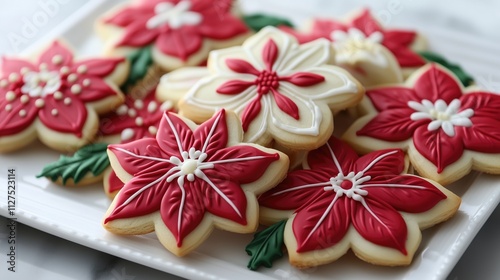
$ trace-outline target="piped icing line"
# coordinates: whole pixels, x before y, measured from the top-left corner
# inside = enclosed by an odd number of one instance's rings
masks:
[[[333,199],[331,203],[330,203],[325,211],[314,227],[306,238],[304,242],[306,242],[310,239],[313,234],[319,227],[323,222],[327,216],[331,211],[333,207],[337,201],[340,196],[338,196],[336,195]]]

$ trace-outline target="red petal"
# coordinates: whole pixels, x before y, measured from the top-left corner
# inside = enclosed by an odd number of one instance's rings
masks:
[[[241,59],[230,59],[230,58],[225,60],[227,66],[233,71],[238,73],[251,74],[258,76],[259,76],[260,72],[256,69],[255,69],[253,65],[246,61]]]
[[[395,109],[408,109],[408,101],[417,101],[416,95],[413,89],[405,87],[382,87],[380,88],[375,88],[366,92],[366,94],[369,98],[373,105],[377,111],[382,112],[386,110]]]
[[[495,119],[500,121],[500,114],[497,113],[500,107],[500,96],[496,94],[492,93],[484,92],[473,92],[471,93],[465,94],[460,98],[461,102],[461,106],[462,110],[469,108],[474,110],[474,114],[473,118],[477,117],[481,117]]]
[[[114,113],[108,114],[100,117],[100,121],[99,130],[101,134],[105,136],[114,135],[120,134],[124,129],[131,128],[136,128],[135,119],[126,115],[118,115]]]
[[[32,63],[26,60],[19,59],[15,58],[12,58],[2,57],[1,69],[1,73],[6,77],[11,73],[20,73],[22,68],[27,68],[30,70],[35,71],[38,69]]]
[[[125,60],[122,58],[114,58],[110,59],[90,59],[82,61],[77,63],[72,67],[74,72],[82,65],[86,66],[87,70],[85,73],[86,75],[93,76],[106,77],[114,71],[118,64],[122,63]]]
[[[216,93],[233,95],[241,93],[247,89],[251,86],[254,85],[254,82],[251,82],[239,80],[231,80],[227,82],[226,82],[218,87],[216,90]]]
[[[319,197],[325,194],[324,187],[330,185],[329,182],[330,178],[336,174],[326,172],[323,170],[297,170],[289,173],[285,179],[277,186],[259,196],[259,204],[262,206],[279,210],[296,210],[311,204],[315,200]]]
[[[355,228],[362,237],[371,242],[378,245],[393,248],[406,255],[407,251],[405,246],[407,238],[407,227],[405,222],[401,215],[392,207],[385,203],[366,198],[365,199],[365,206],[354,200],[350,200],[352,209],[352,222]]]
[[[118,92],[114,89],[106,82],[102,79],[97,77],[87,76],[80,76],[75,84],[81,85],[82,91],[77,97],[85,103],[93,102],[102,100],[108,97],[118,95]],[[83,86],[82,82],[86,79],[90,81],[89,86]],[[70,84],[68,86],[70,89]]]
[[[290,76],[286,77],[282,77],[280,80],[287,81],[297,86],[304,87],[315,85],[324,81],[326,79],[322,76],[317,74],[305,72],[297,72]]]
[[[30,126],[35,120],[37,118],[39,109],[35,105],[35,99],[30,98],[26,104],[24,104],[20,101],[20,97],[23,94],[18,94],[16,98],[12,101],[5,100],[5,93],[2,94],[4,95],[0,97],[0,136],[6,136],[19,133]],[[23,118],[18,114],[21,110],[25,110],[26,114]],[[5,110],[8,105],[12,108],[9,110]]]
[[[383,111],[378,114],[369,122],[355,133],[359,136],[366,136],[393,142],[403,141],[412,137],[417,128],[429,122],[428,120],[422,120],[414,121],[409,118],[414,111],[410,108],[406,109],[401,108],[392,110]]]
[[[195,140],[194,147],[198,148],[201,151],[206,153],[210,156],[206,160],[210,160],[215,152],[226,147],[228,139],[228,129],[226,121],[226,114],[224,108],[216,113],[208,120],[200,125],[194,132],[194,136]]]
[[[216,216],[233,221],[242,225],[246,225],[247,223],[246,217],[247,203],[246,195],[239,184],[234,182],[225,180],[223,177],[219,178],[207,174],[210,183],[206,182],[202,183],[202,196],[204,199],[204,204],[208,212]]]
[[[437,172],[440,173],[449,165],[455,162],[462,156],[464,147],[461,137],[457,133],[454,137],[450,137],[444,133],[442,129],[438,129],[437,131],[429,131],[425,125],[416,130],[413,138],[415,146],[419,153],[435,165],[437,166]]]
[[[459,83],[456,79],[433,64],[426,72],[422,73],[415,83],[414,88],[417,95],[421,100],[426,99],[434,102],[439,99],[443,100],[448,104],[454,99],[462,97],[462,91],[460,87]]]
[[[384,38],[382,44],[387,47],[390,48],[401,48],[408,49],[414,41],[417,35],[418,34],[414,31],[394,29],[392,30],[386,30],[384,33]]]
[[[287,26],[279,26],[278,28],[282,31],[283,31],[293,36],[297,39],[300,44],[301,44],[305,43],[324,37],[319,34],[313,31],[314,32],[308,33],[303,33],[294,29],[294,28]]]
[[[204,199],[205,199],[200,191],[205,183],[197,178],[194,182],[186,181],[185,180],[183,188],[179,187],[176,180],[174,180],[167,190],[161,202],[160,211],[163,222],[172,233],[176,239],[178,248],[182,246],[184,238],[196,228],[200,224],[203,219],[205,211],[204,206]]]
[[[114,171],[111,171],[111,172],[108,178],[108,183],[109,187],[108,192],[111,193],[121,190],[124,186],[124,183],[119,179]]]
[[[116,157],[121,167],[129,174],[134,176],[147,170],[169,170],[173,164],[151,159],[153,158],[164,159],[168,159],[168,155],[163,154],[154,138],[145,138],[136,141],[124,144],[109,145],[108,148]]]
[[[106,18],[104,22],[106,23],[123,27],[126,27],[134,23],[142,22],[143,24],[153,16],[154,16],[154,10],[150,8],[142,7],[128,7],[121,10],[114,14],[110,17]]]
[[[210,170],[207,170],[207,174],[211,174],[216,177],[241,184],[246,184],[251,183],[259,179],[266,171],[269,166],[275,161],[279,159],[279,154],[275,153],[266,153],[254,147],[242,144],[241,145],[233,146],[217,150],[214,154],[210,155],[206,162],[214,163],[214,169]]]
[[[342,172],[345,175],[352,171],[355,163],[358,158],[358,156],[354,150],[347,144],[333,135],[328,141],[328,143],[315,150],[308,152],[307,163],[311,169],[316,171],[321,170],[328,172],[331,178]]]
[[[158,211],[162,205],[162,199],[168,187],[169,188],[174,188],[161,177],[166,173],[162,170],[156,170],[158,171],[135,177],[124,185],[122,189],[115,198],[116,203],[114,208],[109,215],[105,218],[104,223],[119,219],[140,217]]]
[[[39,58],[39,64],[46,63],[49,70],[53,70],[57,71],[63,66],[71,66],[73,62],[73,56],[72,52],[60,43],[58,41],[54,41],[51,46],[42,53]],[[52,61],[55,55],[61,56],[62,60],[61,63],[56,64]]]
[[[484,153],[500,153],[500,121],[495,119],[478,116],[480,117],[473,116],[471,120],[473,124],[472,127],[459,127],[457,126],[454,128],[462,132],[460,134],[465,147],[465,148],[471,150]]]
[[[88,114],[86,106],[78,99],[73,96],[67,95],[62,99],[56,100],[52,95],[44,97],[45,105],[40,111],[39,114],[40,121],[47,127],[61,133],[70,133],[76,135],[77,137],[81,137],[83,132],[83,128],[87,120],[87,116]],[[58,111],[56,115],[52,114],[54,109]],[[65,104],[65,100],[70,100],[70,104]]]
[[[373,33],[374,32],[384,32],[382,28],[379,24],[373,17],[368,9],[364,9],[360,15],[354,19],[352,20],[351,25],[356,28],[358,29],[367,35],[369,35]]]
[[[165,112],[160,123],[156,137],[159,146],[164,152],[170,156],[175,156],[180,158],[181,152],[185,151],[189,151],[190,147],[194,147],[194,139],[193,132],[189,126],[181,119],[175,114],[170,112]],[[200,149],[202,147],[197,147]]]
[[[274,98],[277,105],[281,110],[290,116],[297,120],[301,119],[300,118],[299,110],[297,106],[291,99],[286,96],[281,94],[280,92],[273,88],[270,89],[273,93]]]
[[[261,110],[260,95],[256,97],[255,97],[247,106],[244,110],[241,116],[242,124],[243,131],[246,132],[248,129],[252,121],[257,117]]]
[[[205,37],[216,40],[225,40],[230,39],[241,34],[247,33],[249,31],[245,24],[239,19],[229,13],[227,13],[220,15],[215,15],[211,17],[207,16],[203,17],[203,21],[198,27],[199,33]]]
[[[385,202],[395,208],[395,210],[411,213],[420,213],[425,212],[433,208],[437,203],[446,198],[446,195],[442,193],[439,189],[425,179],[416,176],[406,175],[387,175],[382,177],[378,177],[379,180],[373,179],[364,184],[364,190],[368,191],[368,195],[371,199]]]
[[[144,47],[152,43],[159,35],[158,29],[147,29],[144,23],[134,22],[128,26],[125,30],[124,34],[122,36],[120,41],[115,45],[120,46]]]
[[[176,57],[184,61],[185,61],[192,55],[198,52],[201,48],[203,40],[201,35],[196,33],[192,29],[191,31],[188,27],[184,27],[177,30],[171,30],[168,32],[160,34],[156,42],[158,49],[165,54]]]
[[[336,244],[343,239],[350,225],[350,215],[351,207],[345,197],[341,197],[336,200],[335,192],[329,192],[330,195],[317,200],[306,207],[297,213],[293,221],[292,227],[294,235],[297,241],[297,253],[326,249]]]
[[[190,10],[193,11],[202,13],[204,15],[211,14],[215,14],[221,17],[231,13],[230,12],[234,1],[230,0],[218,0],[214,1],[198,0],[193,0],[191,1],[192,5]]]
[[[332,32],[336,30],[347,31],[348,27],[343,23],[328,19],[315,19],[314,21],[313,19],[312,28],[311,26],[312,33],[315,33],[326,39],[331,40],[332,40],[331,35]]]
[[[267,70],[272,71],[273,66],[278,56],[278,48],[276,44],[273,39],[269,39],[269,40],[264,46],[262,53],[262,57],[265,64],[267,68]]]
[[[371,176],[373,180],[379,177],[383,178],[389,175],[399,175],[404,170],[405,160],[405,154],[402,150],[398,149],[386,149],[372,152],[359,158],[356,162],[355,167],[355,172],[363,171],[364,176]]]

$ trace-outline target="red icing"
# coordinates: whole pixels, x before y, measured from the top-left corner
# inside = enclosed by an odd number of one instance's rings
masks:
[[[117,45],[118,46],[142,47],[153,44],[165,54],[186,60],[201,49],[204,40],[227,40],[237,36],[248,32],[246,25],[238,18],[231,13],[232,0],[190,0],[191,6],[188,10],[201,15],[201,21],[197,24],[187,24],[183,25],[178,28],[173,28],[167,23],[161,24],[154,28],[147,28],[147,22],[156,15],[155,10],[156,5],[160,3],[170,3],[175,5],[182,1],[176,0],[151,0],[149,1],[143,1],[136,4],[125,7],[106,20],[106,23],[122,27],[126,30]]]
[[[417,34],[413,31],[403,30],[395,30],[384,29],[373,17],[368,9],[364,9],[361,14],[356,17],[349,23],[344,23],[331,20],[321,19],[314,20],[310,33],[301,33],[289,27],[279,27],[283,30],[297,37],[300,43],[304,43],[312,41],[319,38],[324,38],[332,40],[331,33],[336,30],[346,31],[350,28],[354,28],[358,29],[368,36],[374,32],[380,32],[383,36],[382,45],[392,52],[402,67],[418,67],[423,65],[427,62],[416,53],[411,50],[411,46],[414,42]]]
[[[119,94],[107,84],[103,79],[110,74],[123,59],[93,59],[74,62],[72,53],[56,40],[40,56],[36,65],[26,60],[5,58],[2,59],[0,83],[4,83],[0,88],[0,136],[6,136],[18,133],[30,126],[38,118],[47,127],[57,132],[70,133],[80,137],[87,118],[87,108],[84,103],[99,101],[107,97]],[[34,87],[33,83],[25,82],[26,74],[39,76],[42,72],[51,74],[61,84],[44,93],[30,95]],[[36,84],[41,88],[46,88],[49,82],[41,81]],[[74,85],[80,88],[75,93]],[[56,99],[55,92],[61,92]],[[17,79],[11,79],[12,75],[17,76]],[[29,87],[23,91],[23,87]]]
[[[151,133],[158,128],[164,112],[162,108],[162,103],[155,98],[155,90],[151,90],[144,98],[139,101],[143,101],[137,106],[137,100],[130,96],[127,96],[124,104],[119,107],[115,112],[105,115],[100,118],[100,133],[104,136],[120,135],[126,128],[134,131],[130,138],[125,139],[121,139],[120,143],[125,143],[146,137],[155,137],[156,133]],[[138,118],[143,121],[138,123]],[[171,108],[163,108],[170,111]]]
[[[260,71],[247,61],[239,59],[227,59],[226,64],[232,71],[244,74],[250,74],[256,76],[254,81],[250,82],[239,80],[231,80],[219,86],[216,91],[220,94],[239,94],[243,92],[251,86],[257,86],[257,95],[245,108],[241,117],[244,131],[247,131],[250,124],[258,115],[261,109],[261,99],[263,95],[270,93],[272,94],[278,108],[296,120],[300,119],[299,109],[295,103],[288,97],[279,92],[280,82],[288,82],[300,87],[306,87],[315,85],[324,81],[324,77],[313,73],[302,72],[298,72],[288,76],[278,76],[273,69],[274,65],[279,53],[279,49],[273,39],[270,39],[264,46],[262,52],[262,58],[266,67],[264,70]]]
[[[119,179],[114,171],[111,171],[111,172],[108,178],[107,177],[109,187],[108,192],[109,193],[113,193],[118,191],[122,189],[124,185],[124,183]]]
[[[367,95],[376,109],[379,113],[369,122],[356,133],[361,136],[367,136],[391,142],[397,142],[412,139],[417,151],[437,167],[437,172],[441,173],[447,166],[457,161],[466,149],[484,153],[500,153],[500,132],[498,128],[500,124],[500,118],[498,111],[500,104],[500,95],[480,91],[464,94],[458,81],[449,74],[436,66],[432,66],[419,77],[412,88],[404,87],[383,87],[368,91]],[[475,113],[469,118],[473,126],[453,126],[455,136],[448,136],[441,127],[436,130],[429,130],[428,126],[432,119],[411,120],[411,115],[417,111],[408,106],[408,102],[413,101],[421,103],[425,100],[435,103],[439,98],[449,105],[455,98],[461,102],[458,113],[471,108]]]
[[[292,227],[297,243],[297,252],[305,252],[329,248],[343,239],[350,225],[365,239],[375,244],[396,249],[406,255],[407,226],[399,212],[420,213],[430,210],[440,201],[447,198],[442,192],[423,178],[410,175],[400,175],[404,168],[404,152],[396,149],[373,152],[362,157],[358,157],[354,150],[341,141],[332,136],[327,144],[309,153],[307,159],[309,169],[292,171],[282,183],[259,197],[260,206],[280,210],[294,210],[296,214]],[[357,179],[344,178],[357,175]],[[355,193],[349,198],[349,190]],[[336,183],[339,190],[333,188]]]
[[[126,183],[116,198],[116,206],[106,219],[105,223],[117,219],[137,217],[159,211],[164,223],[176,238],[178,247],[182,246],[183,239],[198,226],[205,216],[205,212],[243,225],[247,224],[246,217],[247,199],[241,185],[256,181],[265,173],[270,164],[279,158],[279,154],[269,154],[251,146],[242,144],[228,147],[228,129],[224,110],[223,109],[193,131],[177,115],[167,112],[163,115],[156,138],[140,139],[129,143],[109,146],[110,150],[116,155],[121,166],[127,172],[135,177]],[[188,173],[179,172],[189,165],[188,161],[198,158],[198,171],[193,171],[191,181]],[[195,155],[193,151],[202,151],[206,156]]]

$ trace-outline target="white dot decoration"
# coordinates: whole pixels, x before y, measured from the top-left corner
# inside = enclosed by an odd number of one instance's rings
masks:
[[[23,75],[29,72],[30,70],[30,69],[26,67],[22,67],[24,68],[21,68],[20,73]]]
[[[42,70],[47,70],[48,68],[48,67],[46,63],[42,63],[39,65],[39,69]]]
[[[134,135],[135,134],[133,129],[129,128],[127,128],[123,130],[121,134],[121,140],[124,141],[131,139]]]
[[[69,97],[66,97],[63,102],[64,102],[65,105],[70,105],[72,101],[71,100]]]
[[[65,66],[63,66],[62,68],[61,66],[60,73],[63,74],[68,74],[70,71],[69,67]]]
[[[35,102],[35,106],[38,108],[42,108],[45,104],[44,100],[42,99],[37,99]]]
[[[76,84],[75,84],[71,86],[71,91],[73,94],[77,94],[81,93],[82,89],[82,87],[80,85]]]
[[[5,110],[9,112],[10,111],[12,110],[12,104],[8,104],[5,106]]]
[[[83,65],[80,65],[77,69],[77,73],[83,74],[87,72],[88,70],[87,66]]]
[[[63,96],[62,92],[58,91],[56,91],[53,95],[56,100],[59,100],[63,98]]]
[[[10,77],[8,78],[10,82],[17,82],[19,79],[19,75],[16,73],[12,73],[8,76]]]
[[[142,117],[137,117],[135,120],[135,124],[138,126],[142,126],[144,123],[144,121]]]
[[[128,107],[126,105],[122,105],[118,107],[116,111],[116,114],[119,115],[123,115],[127,114]]]
[[[148,130],[151,135],[156,135],[157,131],[157,128],[154,126],[149,126]]]
[[[25,117],[27,113],[25,112],[27,111],[23,109],[19,111],[19,116],[24,117]]]
[[[21,103],[25,104],[29,101],[29,97],[26,95],[22,95],[20,99],[21,101]]]
[[[128,115],[131,117],[135,117],[137,114],[136,110],[132,108],[131,107],[128,111]]]
[[[12,91],[8,91],[5,96],[6,100],[9,101],[9,102],[14,100],[16,96],[14,92]]]
[[[173,106],[171,101],[165,101],[165,102],[161,104],[160,109],[162,111],[166,111],[172,109]]]
[[[134,106],[134,107],[140,110],[144,107],[144,103],[143,100],[137,99],[136,101],[135,99]]]
[[[4,79],[2,80],[0,80],[0,87],[4,88],[7,87],[8,83],[8,81]]]
[[[73,74],[69,74],[68,79],[69,82],[74,83],[78,78],[78,76],[76,74],[72,73]]]
[[[158,106],[157,102],[153,101],[151,101],[148,105],[147,111],[150,113],[152,113],[156,111],[158,107]]]
[[[91,83],[90,79],[84,79],[82,83],[83,86],[86,87],[90,86],[90,82]]]
[[[58,114],[58,110],[57,109],[53,109],[52,108],[51,113],[53,116],[57,116]]]
[[[63,61],[63,57],[60,55],[54,55],[52,58],[52,63],[56,65],[58,65],[62,63]]]

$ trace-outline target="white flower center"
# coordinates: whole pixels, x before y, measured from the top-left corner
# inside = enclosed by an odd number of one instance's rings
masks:
[[[375,48],[383,42],[383,34],[377,31],[372,33],[368,36],[358,29],[354,28],[350,28],[347,32],[339,30],[333,31],[330,36],[333,41],[333,45],[336,51],[336,59],[338,63],[342,63],[355,64],[357,60],[367,60],[381,66],[386,66],[387,62],[383,55],[379,54],[379,48]]]
[[[471,127],[473,122],[469,119],[474,115],[474,110],[470,108],[465,109],[460,111],[461,102],[459,99],[455,99],[447,105],[444,100],[440,99],[433,103],[431,101],[424,99],[421,103],[414,101],[409,101],[408,106],[417,112],[412,113],[410,117],[413,121],[428,119],[432,120],[428,125],[427,129],[430,131],[435,131],[441,127],[446,134],[451,137],[455,136],[455,126]]]
[[[175,5],[168,2],[164,2],[160,3],[155,6],[155,16],[152,17],[147,21],[146,26],[148,29],[152,29],[157,28],[161,26],[166,25],[173,29],[177,29],[185,25],[195,25],[199,24],[202,20],[202,15],[196,12],[190,11],[191,5],[191,1],[184,0]]]
[[[327,191],[333,190],[338,198],[344,195],[357,201],[361,201],[363,196],[367,196],[368,191],[361,189],[363,183],[371,180],[371,176],[364,176],[363,172],[359,172],[355,174],[354,172],[350,172],[347,176],[341,173],[340,173],[335,177],[330,178],[330,182],[331,186],[324,187],[324,190]]]
[[[24,84],[21,89],[21,93],[27,94],[32,97],[43,97],[48,94],[51,94],[55,92],[60,88],[61,84],[61,79],[59,73],[56,71],[52,71],[42,70],[39,72],[30,71],[23,75],[23,80]]]
[[[204,177],[203,169],[213,168],[215,164],[203,162],[205,161],[208,155],[194,148],[190,148],[188,153],[186,150],[181,153],[181,159],[175,156],[170,157],[170,162],[177,166],[170,170],[175,173],[167,177],[167,182],[172,182],[175,178],[182,187],[186,176],[187,180],[191,182],[195,180],[195,177],[202,178]]]

